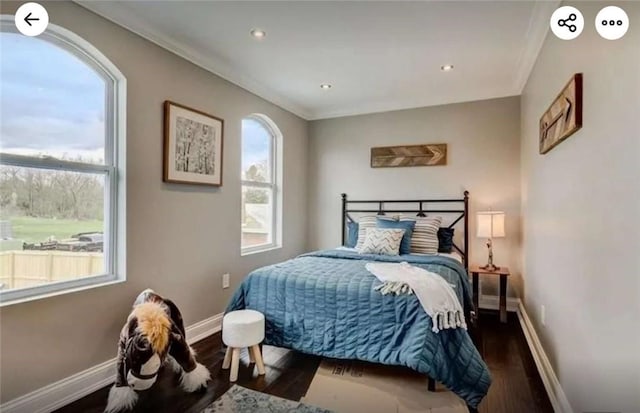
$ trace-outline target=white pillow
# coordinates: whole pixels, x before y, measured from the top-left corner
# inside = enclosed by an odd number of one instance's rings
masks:
[[[442,222],[442,217],[438,216],[419,217],[413,216],[402,216],[399,221],[411,220],[416,222],[411,241],[411,254],[437,254],[438,250],[439,242],[437,234]]]
[[[358,219],[358,237],[357,242],[355,248],[360,249],[364,243],[366,234],[366,230],[369,228],[375,228],[377,224],[377,216],[363,216]]]
[[[400,244],[404,235],[405,231],[404,229],[367,228],[365,238],[362,247],[358,249],[359,253],[364,254],[397,255],[399,254]]]

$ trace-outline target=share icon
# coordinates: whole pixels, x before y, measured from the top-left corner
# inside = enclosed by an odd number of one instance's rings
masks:
[[[563,40],[570,40],[574,39],[580,35],[584,27],[584,19],[582,13],[574,7],[568,6],[564,6],[555,10],[550,19],[550,28],[557,37]]]
[[[571,13],[566,19],[559,19],[558,22],[558,26],[568,28],[569,31],[573,33],[577,30],[577,26],[574,24],[568,23],[570,22],[574,22],[578,19],[575,13]]]

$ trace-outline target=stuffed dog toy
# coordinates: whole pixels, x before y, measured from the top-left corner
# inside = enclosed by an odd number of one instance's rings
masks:
[[[210,372],[201,364],[196,362],[194,350],[187,344],[182,317],[177,307],[172,301],[162,297],[148,288],[140,294],[135,301],[131,312],[121,332],[118,344],[116,382],[109,392],[108,403],[104,413],[113,413],[131,409],[135,406],[138,396],[136,391],[149,389],[155,382],[161,366],[166,363],[174,372],[181,374],[181,387],[188,392],[193,392],[205,386],[210,377]]]

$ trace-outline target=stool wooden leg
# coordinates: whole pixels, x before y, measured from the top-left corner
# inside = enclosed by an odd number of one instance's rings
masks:
[[[435,380],[430,377],[428,379],[428,391],[433,392],[437,391],[436,390],[436,384]]]
[[[256,361],[252,350],[250,349],[252,348],[248,348],[249,358],[251,364],[255,364]]]
[[[231,367],[230,376],[230,380],[231,382],[235,382],[237,381],[239,365],[240,349],[238,348],[233,348],[232,355]]]
[[[227,347],[225,355],[222,366],[222,369],[229,369],[231,362],[232,350],[234,350],[230,347]]]
[[[255,359],[259,374],[260,375],[265,375],[265,369],[262,357],[260,350],[260,347],[257,345],[255,345],[251,347],[251,352],[252,350]]]

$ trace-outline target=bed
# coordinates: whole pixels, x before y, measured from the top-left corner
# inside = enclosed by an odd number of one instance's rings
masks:
[[[383,295],[374,289],[381,282],[364,268],[367,262],[406,262],[441,275],[452,286],[464,308],[468,321],[473,307],[467,272],[468,230],[468,192],[463,199],[450,199],[398,201],[350,201],[342,194],[342,243],[345,244],[346,223],[357,213],[414,213],[420,216],[431,214],[452,214],[451,227],[461,224],[464,231],[461,249],[454,243],[459,256],[406,254],[395,256],[360,254],[352,249],[346,248],[311,252],[287,261],[258,269],[249,274],[233,295],[227,311],[249,308],[265,313],[266,325],[265,344],[293,349],[301,352],[338,359],[354,359],[383,364],[406,366],[440,382],[464,400],[471,411],[475,410],[487,392],[491,382],[489,371],[466,330],[460,328],[441,330],[438,334],[432,331],[432,321],[422,308],[414,295]],[[453,208],[429,207],[435,205],[451,205]]]

